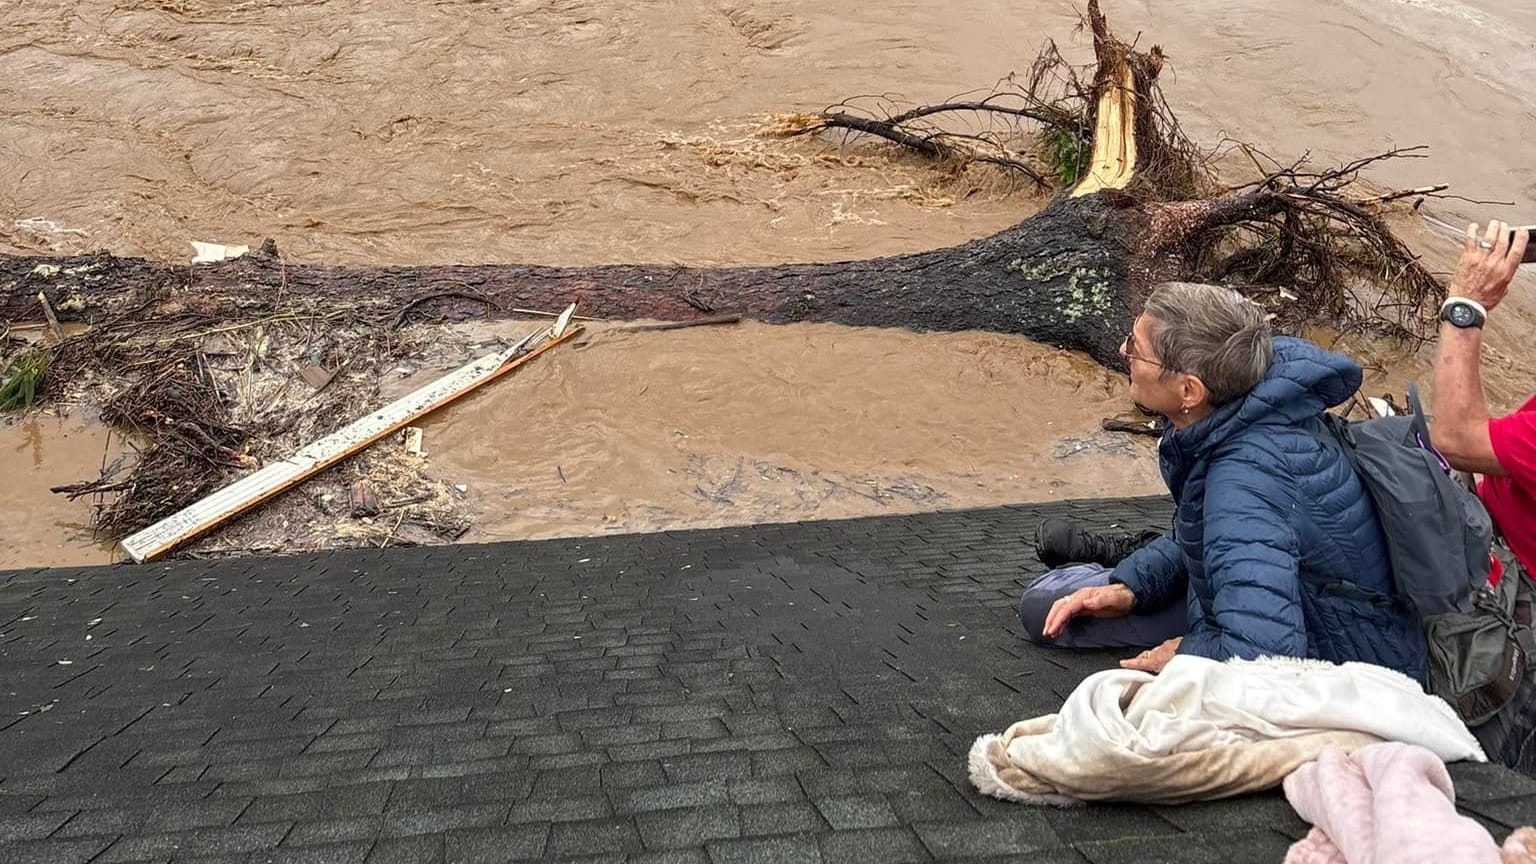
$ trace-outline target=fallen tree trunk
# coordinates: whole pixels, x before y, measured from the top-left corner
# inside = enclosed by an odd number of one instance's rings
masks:
[[[483,316],[517,308],[550,308],[577,301],[583,314],[612,319],[649,318],[680,320],[727,311],[770,323],[805,321],[942,331],[987,330],[1011,333],[1082,351],[1110,365],[1144,288],[1157,279],[1187,276],[1181,231],[1241,209],[1257,213],[1277,205],[1260,194],[1222,202],[1219,208],[1200,203],[1145,207],[1121,196],[1102,193],[1084,198],[1063,198],[1041,213],[991,237],[940,250],[859,261],[762,267],[695,269],[618,265],[583,268],[533,267],[511,265],[339,268],[285,264],[274,259],[248,258],[190,268],[135,259],[64,259],[0,258],[0,284],[17,284],[0,301],[0,317],[19,319],[33,315],[39,288],[57,297],[87,296],[84,316],[174,297],[186,305],[231,309],[260,296],[353,305],[358,315],[374,309],[383,317],[411,303],[410,315]],[[31,276],[39,265],[62,268],[55,276]]]
[[[1118,346],[1151,287],[1166,279],[1229,283],[1269,306],[1282,330],[1315,321],[1412,337],[1428,333],[1439,285],[1387,228],[1376,208],[1435,187],[1361,198],[1348,194],[1360,171],[1377,159],[1416,155],[1400,150],[1323,172],[1273,162],[1254,183],[1218,188],[1199,149],[1184,138],[1156,86],[1165,59],[1157,46],[1140,53],[1113,36],[1096,0],[1089,0],[1087,16],[1097,59],[1091,70],[1074,69],[1049,45],[1024,83],[983,98],[860,117],[852,103],[783,121],[781,135],[840,130],[883,138],[932,159],[984,163],[1041,182],[1054,175],[1065,187],[1041,212],[995,235],[943,249],[859,261],[724,268],[618,265],[567,268],[513,265],[341,268],[283,262],[272,246],[233,261],[190,266],[107,255],[51,258],[0,255],[0,320],[41,320],[41,291],[63,319],[89,321],[93,329],[46,349],[47,395],[57,397],[74,378],[110,379],[102,417],[150,442],[126,481],[109,471],[95,482],[70,486],[75,494],[121,490],[97,523],[114,534],[142,528],[275,452],[284,436],[331,431],[369,400],[364,384],[402,350],[402,325],[423,320],[510,316],[520,309],[557,309],[575,301],[586,316],[684,321],[725,313],[775,323],[809,321],[936,331],[991,330],[1085,352],[1103,365],[1121,367]],[[1037,124],[1042,156],[1028,155],[1005,135],[955,133],[935,124],[960,112]],[[352,373],[293,407],[280,398],[291,382],[283,367]],[[249,382],[258,366],[272,389],[257,393]]]

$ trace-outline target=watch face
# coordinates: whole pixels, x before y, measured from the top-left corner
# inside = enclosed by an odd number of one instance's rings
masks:
[[[1469,305],[1458,303],[1448,307],[1447,314],[1452,324],[1459,327],[1468,327],[1475,323],[1477,315],[1475,310]]]

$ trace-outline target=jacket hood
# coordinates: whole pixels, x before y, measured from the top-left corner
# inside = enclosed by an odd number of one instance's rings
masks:
[[[1304,424],[1352,397],[1362,383],[1362,369],[1357,363],[1346,356],[1325,350],[1307,341],[1289,337],[1276,337],[1273,341],[1273,359],[1264,377],[1246,395],[1216,409],[1211,415],[1183,430],[1170,430],[1164,437],[1161,448],[1164,475],[1175,493],[1175,475],[1182,475],[1184,467],[1236,435],[1253,427],[1273,426],[1284,427]]]

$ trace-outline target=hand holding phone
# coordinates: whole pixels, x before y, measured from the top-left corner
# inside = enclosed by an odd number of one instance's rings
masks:
[[[1514,243],[1517,232],[1521,230],[1528,231],[1531,238],[1531,241],[1526,248],[1522,262],[1526,264],[1536,263],[1536,225],[1514,227],[1511,229],[1509,241],[1512,247]]]
[[[1451,299],[1471,300],[1485,315],[1503,300],[1521,262],[1514,259],[1509,241],[1514,241],[1520,230],[1500,221],[1492,221],[1484,228],[1474,224],[1469,225],[1465,235],[1464,250],[1449,290]],[[1528,243],[1523,257],[1527,261],[1536,261],[1530,254],[1536,243]]]

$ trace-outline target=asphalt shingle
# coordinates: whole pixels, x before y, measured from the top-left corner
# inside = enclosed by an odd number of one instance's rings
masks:
[[[1165,524],[1164,501],[1089,502],[815,523],[507,544],[343,552],[276,558],[0,574],[0,862],[333,862],[626,861],[630,864],[806,864],[912,860],[1084,862],[1277,860],[1305,828],[1277,793],[1168,809],[1127,806],[1038,809],[982,798],[966,780],[964,754],[975,736],[1054,708],[1081,677],[1115,662],[1115,654],[1039,652],[1018,637],[1011,607],[1018,591],[1040,571],[1029,540],[1040,517],[1065,514],[1102,527]],[[1536,819],[1536,781],[1488,765],[1452,767],[1460,803],[1497,833]],[[81,631],[97,617],[91,651],[60,667],[57,634]]]

